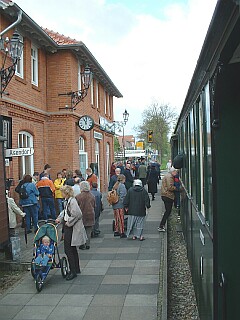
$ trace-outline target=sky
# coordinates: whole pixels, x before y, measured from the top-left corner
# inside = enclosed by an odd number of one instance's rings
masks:
[[[39,1],[27,0],[17,0],[15,1],[38,25],[83,42],[88,48],[122,94],[123,98],[114,98],[114,116],[116,121],[121,121],[125,108],[129,113],[129,120],[125,128],[125,134],[134,134],[133,127],[139,125],[142,120],[142,112],[153,103],[167,104],[180,113],[212,16],[218,0],[67,0],[43,0]]]

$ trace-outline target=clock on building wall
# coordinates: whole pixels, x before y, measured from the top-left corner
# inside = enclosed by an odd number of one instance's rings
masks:
[[[91,117],[87,115],[83,115],[79,120],[78,124],[80,128],[81,129],[85,131],[87,131],[91,130],[94,126],[94,121]]]

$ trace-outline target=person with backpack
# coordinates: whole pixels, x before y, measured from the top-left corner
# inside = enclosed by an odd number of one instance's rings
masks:
[[[27,232],[28,234],[32,232],[31,227],[31,218],[32,218],[33,225],[35,234],[38,229],[38,200],[39,192],[36,187],[34,183],[32,181],[32,176],[28,174],[26,174],[23,179],[19,191],[19,195],[20,199],[19,204],[23,209],[23,210],[26,214],[26,226]]]
[[[114,210],[115,225],[114,236],[120,236],[120,238],[126,238],[126,236],[124,228],[124,207],[123,202],[125,197],[127,193],[127,191],[124,183],[125,183],[126,178],[123,174],[119,174],[117,181],[114,185],[113,188],[117,192],[118,196],[118,200],[119,199],[117,203],[112,204],[113,212]]]

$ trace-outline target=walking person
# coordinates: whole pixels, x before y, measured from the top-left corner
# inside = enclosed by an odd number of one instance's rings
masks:
[[[117,203],[113,204],[112,207],[114,212],[115,224],[114,236],[120,236],[120,238],[126,238],[126,236],[124,228],[124,206],[123,202],[125,197],[127,193],[127,191],[124,183],[126,179],[124,175],[120,174],[117,179],[117,181],[113,187],[116,191],[120,200]]]
[[[162,180],[161,193],[161,197],[164,203],[165,209],[165,211],[159,226],[158,229],[159,232],[164,232],[165,230],[165,224],[167,220],[171,213],[172,208],[175,196],[174,192],[177,188],[174,185],[174,176],[176,176],[177,172],[177,170],[173,167],[171,167],[168,173],[164,176]]]
[[[94,211],[95,211],[95,223],[93,228],[92,235],[93,237],[97,237],[100,233],[99,225],[99,221],[100,215],[103,210],[102,198],[102,194],[99,190],[98,192],[97,188],[98,187],[97,183],[93,182],[92,184],[92,188],[91,192],[94,197],[95,197],[95,201],[96,203]]]
[[[133,181],[133,187],[129,189],[126,196],[124,200],[124,206],[128,216],[127,230],[126,235],[129,239],[131,233],[133,235],[132,239],[134,240],[138,239],[141,241],[145,240],[143,234],[143,230],[146,214],[146,207],[148,210],[151,206],[150,203],[150,199],[148,194],[145,188],[144,188],[140,179],[138,179]]]
[[[32,232],[31,227],[31,218],[33,223],[35,233],[38,229],[38,200],[39,192],[36,187],[36,186],[32,181],[32,176],[28,174],[23,177],[21,188],[25,188],[26,192],[26,196],[23,198],[21,198],[21,191],[20,194],[20,199],[19,203],[21,207],[22,206],[23,210],[26,214],[26,226],[27,232],[28,234]]]
[[[131,188],[129,187],[132,187],[134,179],[131,172],[131,164],[127,163],[125,168],[124,173],[123,173],[126,178],[125,185],[127,190]]]
[[[148,193],[150,193],[152,196],[152,201],[156,200],[155,199],[155,194],[159,191],[157,190],[157,186],[159,183],[159,174],[156,169],[155,165],[151,165],[150,169],[147,173],[147,177]]]
[[[61,189],[62,194],[66,201],[66,205],[64,211],[60,214],[56,220],[57,224],[63,222],[64,228],[64,250],[66,255],[67,255],[70,271],[66,278],[67,281],[77,277],[77,274],[80,274],[80,267],[79,258],[78,254],[77,247],[85,243],[87,238],[82,219],[82,213],[75,198],[74,199],[73,190],[71,186],[65,185]]]
[[[10,234],[14,234],[13,230],[16,228],[17,224],[17,220],[16,216],[18,215],[23,217],[24,218],[26,214],[25,212],[24,212],[18,207],[13,198],[10,197],[10,192],[8,191],[6,191],[6,196],[8,207],[8,214],[9,222]]]
[[[114,185],[117,181],[118,177],[121,173],[121,169],[120,168],[116,168],[115,170],[115,174],[111,176],[111,177],[109,182],[108,191],[111,191],[112,190]]]
[[[86,171],[87,176],[86,180],[86,182],[87,180],[90,185],[90,189],[92,189],[92,184],[93,182],[97,183],[97,179],[98,179],[97,177],[93,172],[91,168],[87,168]]]
[[[43,215],[43,219],[46,220],[50,217],[55,220],[56,218],[56,211],[55,207],[54,200],[55,187],[52,181],[53,180],[50,180],[48,176],[49,176],[47,172],[46,171],[41,179],[36,185],[37,189],[38,188],[42,204]]]
[[[54,184],[56,190],[55,191],[55,198],[57,202],[58,206],[58,208],[59,214],[64,208],[63,203],[64,199],[62,195],[62,194],[61,190],[60,190],[64,183],[65,179],[65,178],[62,177],[62,172],[58,172],[57,174],[57,178],[55,179]]]
[[[147,165],[146,167],[145,163],[143,159],[139,166],[138,171],[138,178],[142,181],[142,185],[145,186],[146,182],[147,172]]]
[[[86,245],[81,245],[79,248],[83,250],[88,249],[90,249],[90,242],[92,230],[95,223],[95,212],[94,210],[96,205],[95,198],[91,193],[90,190],[90,186],[89,182],[83,180],[80,184],[80,189],[81,193],[76,196],[76,199],[79,206],[81,210],[82,214],[83,223],[87,234],[87,238]]]

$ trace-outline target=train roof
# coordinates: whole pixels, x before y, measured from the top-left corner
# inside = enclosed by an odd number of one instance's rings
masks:
[[[207,32],[197,63],[183,106],[175,131],[175,134],[181,120],[195,102],[203,88],[214,73],[219,63],[235,63],[240,61],[240,40],[239,36],[240,32],[240,0],[218,0],[214,13]]]

